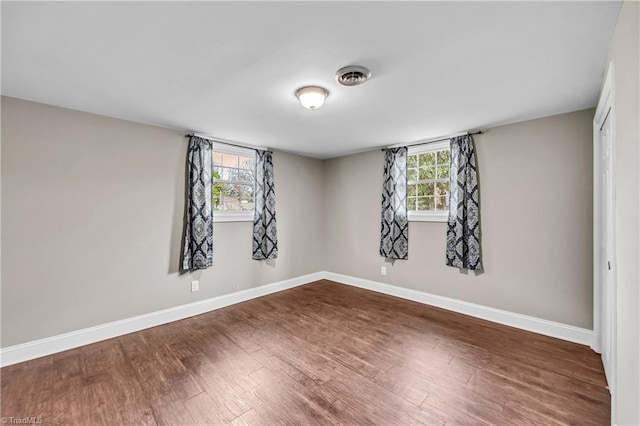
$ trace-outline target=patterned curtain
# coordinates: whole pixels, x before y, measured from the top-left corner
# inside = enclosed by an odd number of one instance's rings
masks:
[[[188,171],[187,194],[185,206],[186,210],[186,224],[184,241],[183,270],[189,270],[204,269],[213,265],[213,228],[212,205],[212,141],[200,137],[192,136],[189,143],[188,152]]]
[[[481,257],[479,202],[479,192],[474,143],[472,136],[468,135],[451,138],[450,188],[449,201],[449,213],[447,237],[447,265],[454,267],[472,270],[482,270]]]
[[[256,180],[254,224],[253,229],[253,254],[252,258],[256,260],[271,259],[277,258],[278,253],[274,181],[273,165],[272,158],[272,151],[256,150],[255,176]]]
[[[407,199],[407,147],[385,149],[385,160],[383,180],[382,199],[381,231],[380,256],[391,259],[408,259],[408,222]]]

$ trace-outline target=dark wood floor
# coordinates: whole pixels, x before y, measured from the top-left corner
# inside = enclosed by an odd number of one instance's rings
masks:
[[[124,424],[250,424],[267,425],[284,424],[477,425],[481,424],[590,425],[609,425],[610,401],[598,355],[586,347],[530,333],[403,300],[326,281],[321,281],[188,319],[1,369],[2,417],[40,416],[45,424],[119,425]]]

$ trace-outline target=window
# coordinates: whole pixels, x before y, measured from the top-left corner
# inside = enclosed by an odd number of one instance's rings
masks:
[[[448,221],[448,205],[449,191],[450,149],[449,140],[415,147],[409,147],[407,162],[407,186],[409,221]]]
[[[233,221],[252,221],[254,209],[255,175],[255,154],[254,150],[213,143],[213,167],[212,202],[214,222]]]

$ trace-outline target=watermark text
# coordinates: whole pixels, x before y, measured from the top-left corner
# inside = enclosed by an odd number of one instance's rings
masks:
[[[14,417],[8,416],[10,417],[1,417],[0,422],[3,424],[15,425],[18,424],[42,424],[43,422],[42,417],[31,416],[19,417]]]

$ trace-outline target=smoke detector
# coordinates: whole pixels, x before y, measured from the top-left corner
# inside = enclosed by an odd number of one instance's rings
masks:
[[[344,86],[356,86],[364,83],[371,77],[371,73],[369,69],[365,67],[357,65],[351,65],[342,68],[337,71],[335,75],[335,78],[338,83]]]

